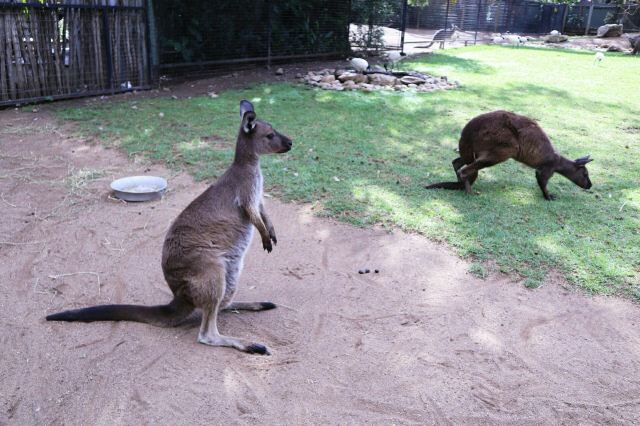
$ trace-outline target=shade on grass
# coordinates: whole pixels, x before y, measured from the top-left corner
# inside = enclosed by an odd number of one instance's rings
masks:
[[[288,154],[263,159],[267,189],[285,199],[314,203],[314,211],[361,226],[380,224],[418,232],[450,244],[459,254],[495,265],[499,270],[526,278],[527,285],[538,285],[552,267],[560,271],[568,280],[593,292],[640,295],[640,104],[640,93],[637,89],[640,58],[609,54],[600,65],[594,65],[591,53],[487,46],[447,51],[404,63],[408,67],[457,80],[462,84],[458,90],[421,94],[397,93],[326,92],[288,84],[260,85],[245,90],[224,92],[217,98],[157,99],[61,110],[60,117],[78,122],[80,131],[121,147],[128,152],[189,170],[198,179],[213,179],[223,171],[232,159],[234,141],[239,122],[237,105],[242,97],[253,101],[259,116],[294,139],[294,149]],[[594,188],[587,193],[557,174],[550,182],[549,189],[559,197],[555,202],[545,202],[536,184],[534,171],[512,161],[482,171],[475,186],[478,195],[468,196],[462,192],[423,189],[425,183],[454,179],[451,163],[461,127],[473,116],[496,109],[511,110],[537,119],[560,152],[573,159],[589,153],[596,159],[588,165]]]

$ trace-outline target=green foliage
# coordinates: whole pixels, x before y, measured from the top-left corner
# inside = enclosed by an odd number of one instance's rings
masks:
[[[396,0],[351,0],[351,22],[356,26],[356,30],[350,34],[350,40],[352,45],[357,46],[366,50],[372,50],[376,51],[384,47],[384,27],[398,27],[402,16],[402,1]]]
[[[271,20],[271,51],[273,56],[318,53],[345,53],[349,51],[348,36],[349,2],[328,5],[323,0],[274,0],[270,2],[263,0],[254,1],[244,0],[205,2],[178,2],[166,0],[154,0],[160,48],[160,60],[162,64],[259,57],[267,57],[269,38],[269,20]]]
[[[263,158],[266,189],[284,199],[311,203],[314,212],[361,226],[381,225],[413,231],[449,244],[458,253],[475,261],[470,272],[486,275],[488,262],[501,272],[523,277],[528,287],[540,286],[549,270],[554,268],[572,282],[592,292],[626,294],[636,298],[640,292],[640,174],[640,119],[637,115],[640,92],[631,89],[637,81],[635,56],[609,54],[605,62],[594,68],[591,52],[485,46],[441,52],[404,64],[419,70],[461,81],[460,89],[423,94],[391,93],[330,92],[283,84],[258,86],[239,91],[223,92],[219,98],[153,99],[138,102],[135,110],[126,102],[98,107],[71,108],[61,112],[61,117],[77,122],[81,131],[120,146],[123,150],[190,171],[199,179],[214,179],[230,164],[238,124],[238,100],[251,98],[259,116],[294,138],[294,149],[287,154]],[[481,171],[472,196],[460,191],[424,190],[424,184],[455,179],[451,165],[461,128],[473,116],[496,109],[508,109],[537,119],[559,151],[573,159],[590,152],[596,160],[588,165],[594,188],[585,192],[558,174],[550,180],[549,190],[559,196],[555,202],[544,201],[537,186],[533,170],[512,161]]]

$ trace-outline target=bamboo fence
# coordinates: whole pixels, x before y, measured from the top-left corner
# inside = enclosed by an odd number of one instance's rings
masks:
[[[0,105],[5,105],[50,99],[111,93],[147,87],[150,83],[147,26],[144,0],[72,0],[42,3],[37,0],[9,1],[0,0]]]

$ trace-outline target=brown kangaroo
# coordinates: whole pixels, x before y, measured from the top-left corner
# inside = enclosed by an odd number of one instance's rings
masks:
[[[530,118],[510,112],[499,110],[477,116],[468,122],[462,130],[459,142],[459,156],[452,163],[459,182],[442,182],[424,186],[428,189],[440,188],[447,189],[465,189],[467,193],[471,193],[471,186],[477,178],[480,169],[492,166],[512,158],[535,169],[537,181],[545,199],[552,200],[556,198],[547,191],[547,184],[552,175],[557,172],[584,189],[589,189],[592,185],[585,165],[593,160],[588,156],[579,158],[574,161],[568,159],[556,152],[545,132]]]
[[[162,255],[162,267],[165,278],[174,295],[173,301],[165,305],[153,306],[125,305],[105,305],[61,312],[45,317],[50,321],[135,321],[168,327],[177,325],[193,312],[195,308],[201,309],[203,314],[198,339],[200,343],[215,346],[229,346],[248,353],[270,354],[264,345],[222,335],[218,332],[217,319],[219,310],[244,310],[257,311],[276,308],[272,302],[233,302],[244,256],[252,238],[254,225],[259,231],[264,249],[269,253],[277,242],[274,228],[263,206],[263,178],[258,157],[263,154],[288,152],[292,146],[292,140],[276,131],[269,123],[256,119],[253,105],[244,99],[240,104],[241,125],[237,139],[235,157],[232,165],[222,176],[182,211],[171,226],[165,238]]]

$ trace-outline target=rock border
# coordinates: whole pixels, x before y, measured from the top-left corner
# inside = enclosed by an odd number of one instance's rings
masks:
[[[299,79],[306,84],[326,90],[342,91],[346,90],[353,91],[357,90],[365,92],[384,91],[403,91],[430,92],[438,90],[449,90],[459,87],[458,81],[449,81],[446,76],[436,77],[415,72],[371,72],[359,73],[352,70],[340,69],[324,69],[320,71],[310,71],[304,76],[298,75]]]

